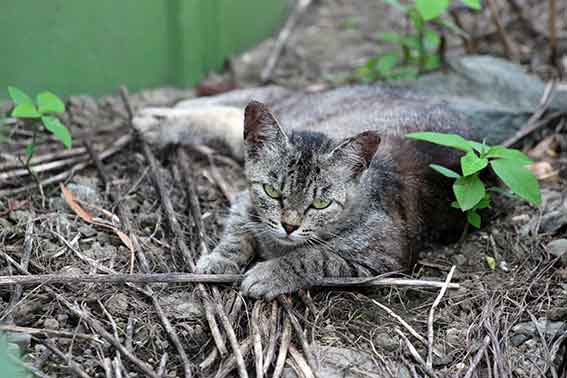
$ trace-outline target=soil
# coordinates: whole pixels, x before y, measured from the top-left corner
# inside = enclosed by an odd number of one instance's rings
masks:
[[[311,290],[302,296],[290,296],[293,311],[321,364],[318,376],[425,377],[463,377],[469,369],[474,377],[520,377],[567,376],[567,168],[567,138],[557,127],[547,127],[535,138],[526,138],[523,148],[534,157],[541,168],[543,204],[538,208],[508,199],[491,222],[478,231],[470,232],[459,245],[431,246],[423,252],[411,278],[444,281],[453,265],[457,267],[451,280],[461,288],[447,290],[434,314],[434,346],[437,351],[429,374],[416,360],[401,333],[425,360],[429,347],[411,335],[398,319],[383,309],[385,305],[427,340],[428,316],[440,289],[406,288],[352,288]],[[0,325],[41,329],[38,333],[22,330],[8,332],[8,342],[16,345],[26,365],[55,378],[78,374],[77,369],[92,377],[119,377],[107,367],[116,365],[124,377],[147,376],[123,353],[101,336],[100,330],[69,307],[78,306],[136,356],[157,372],[165,356],[164,377],[183,377],[183,363],[176,348],[165,331],[151,298],[124,284],[77,283],[72,285],[46,283],[30,287],[0,286]],[[99,153],[130,131],[126,106],[118,95],[98,99],[84,96],[70,98],[62,120],[74,136],[75,161],[38,174],[41,181],[66,172],[63,183],[87,212],[123,231],[125,220],[117,217],[119,204],[129,208],[132,227],[152,273],[183,272],[189,271],[152,180],[152,171],[138,141],[129,142],[103,163],[110,180],[105,188],[92,165],[74,172],[73,165],[90,159],[80,144],[87,139]],[[14,172],[19,163],[17,158],[32,136],[20,127],[13,127],[0,152],[0,276],[20,274],[10,258],[34,274],[89,274],[111,269],[119,273],[143,272],[138,255],[132,266],[129,246],[110,228],[86,222],[64,199],[60,185],[44,185],[44,199],[27,173],[8,178],[1,175]],[[350,79],[354,70],[381,50],[374,34],[404,26],[403,18],[378,0],[336,1],[315,1],[292,35],[274,73],[273,81],[286,86],[318,88],[342,84]],[[223,153],[201,147],[189,149],[191,172],[201,210],[206,244],[210,250],[216,245],[228,211],[231,195],[246,187],[241,166]],[[152,284],[152,289],[188,356],[195,376],[211,376],[230,364],[231,353],[216,360],[206,371],[196,368],[215,348],[196,287],[189,284]],[[521,18],[506,5],[499,8],[516,52],[515,59],[545,79],[567,68],[548,63],[543,49],[531,49],[547,41],[545,2],[533,0]],[[158,173],[165,186],[186,241],[192,253],[199,251],[197,229],[187,208],[189,197],[175,178],[174,154],[155,150],[160,162]],[[233,72],[210,77],[205,84],[234,80],[241,86],[259,85],[259,73],[274,42],[270,40],[232,60]],[[237,288],[223,285],[216,300],[223,305],[241,343],[249,348],[255,300],[239,297]],[[480,15],[462,14],[465,30],[473,31],[477,51],[505,55],[487,10]],[[131,94],[130,102],[134,109],[150,106],[168,106],[195,95],[194,90],[160,89]],[[259,327],[265,349],[269,343],[271,304],[260,301]],[[62,161],[60,144],[46,137],[35,153],[37,157],[56,154],[50,161]],[[567,57],[567,17],[558,17],[559,57]],[[283,376],[301,376],[301,353],[289,357]],[[464,53],[460,39],[450,37],[448,54]],[[244,354],[250,375],[254,375],[253,352]],[[301,340],[294,333],[291,344],[301,352]],[[566,15],[567,4],[558,4],[558,14]],[[277,322],[277,334],[282,333],[283,312]],[[480,349],[478,366],[470,367]],[[236,369],[227,369],[230,376],[237,376]],[[0,110],[8,112],[9,103]]]

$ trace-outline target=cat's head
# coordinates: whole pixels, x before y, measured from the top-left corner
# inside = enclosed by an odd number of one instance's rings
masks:
[[[349,195],[353,193],[361,175],[369,165],[380,142],[379,136],[374,131],[367,131],[342,141],[334,141],[320,133],[303,132],[286,135],[271,112],[263,104],[253,101],[246,107],[244,125],[245,170],[252,200],[261,232],[269,235],[283,244],[292,245],[317,240],[317,233],[339,220],[349,204]]]

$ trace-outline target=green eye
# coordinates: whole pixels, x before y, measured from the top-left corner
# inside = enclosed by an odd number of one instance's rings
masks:
[[[321,198],[316,198],[312,203],[312,207],[319,210],[324,209],[330,206],[332,202],[332,200],[325,199]]]
[[[281,192],[275,188],[271,185],[267,184],[265,184],[264,183],[263,188],[267,195],[274,199],[279,199],[281,196]]]

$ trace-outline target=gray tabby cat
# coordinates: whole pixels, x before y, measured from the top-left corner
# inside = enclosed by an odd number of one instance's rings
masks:
[[[236,155],[243,154],[248,190],[240,194],[232,208],[222,239],[211,254],[200,258],[197,267],[200,273],[239,273],[253,261],[247,246],[252,246],[258,261],[246,271],[240,290],[246,295],[269,298],[315,286],[324,277],[367,276],[406,270],[414,263],[416,254],[425,239],[459,237],[463,224],[463,214],[448,206],[451,190],[451,181],[432,171],[427,165],[434,162],[457,170],[460,154],[444,147],[405,139],[405,133],[423,130],[458,133],[471,138],[467,121],[444,106],[405,92],[388,88],[358,86],[310,94],[285,92],[272,101],[272,111],[264,104],[252,100],[245,108],[243,127],[232,122],[229,130],[215,122],[203,126],[203,114],[214,111],[217,118],[225,111],[233,117],[238,108],[231,102],[208,104],[186,110],[180,109],[175,122],[157,109],[147,111],[134,122],[145,127],[159,124],[161,137],[169,142],[191,142],[202,136],[207,140],[224,138]],[[234,128],[243,134],[243,141],[234,139]]]

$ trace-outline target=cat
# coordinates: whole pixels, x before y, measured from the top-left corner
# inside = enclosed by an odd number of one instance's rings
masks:
[[[134,120],[135,126],[162,143],[189,143],[223,139],[234,155],[243,160],[248,189],[240,194],[232,206],[221,240],[211,253],[199,258],[196,272],[215,274],[245,272],[240,288],[245,295],[269,299],[304,288],[315,287],[324,277],[362,277],[409,270],[415,262],[416,255],[425,240],[460,237],[464,223],[463,213],[449,206],[452,181],[428,168],[434,162],[458,171],[461,153],[452,149],[406,138],[407,132],[430,131],[457,133],[466,138],[475,138],[466,120],[443,104],[399,89],[374,86],[354,86],[313,93],[297,93],[281,89],[276,97],[269,90],[231,94],[219,98],[190,101],[172,112],[161,109],[145,109]],[[240,103],[256,94],[272,104],[250,101],[243,112]],[[256,256],[251,256],[243,242],[252,245]]]

